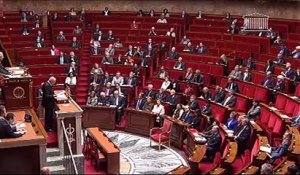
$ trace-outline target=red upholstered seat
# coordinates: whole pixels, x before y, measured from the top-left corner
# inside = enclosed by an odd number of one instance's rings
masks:
[[[285,98],[286,97],[280,94],[277,94],[275,105],[276,108],[280,110],[284,110],[286,105],[287,99]]]
[[[268,102],[269,100],[269,93],[268,89],[267,89],[263,87],[257,86],[255,87],[255,91],[253,97],[253,98],[257,99],[263,102]]]
[[[243,113],[248,112],[246,111],[248,107],[247,106],[247,99],[245,98],[239,97],[241,96],[236,96],[237,98],[237,102],[234,108],[237,112],[245,112]]]
[[[284,113],[290,116],[292,116],[292,115],[294,112],[294,108],[295,108],[297,104],[293,101],[291,100],[287,100],[284,110]]]
[[[241,90],[241,94],[248,96],[251,98],[255,97],[254,96],[255,88],[255,86],[248,84],[244,84],[244,88]]]
[[[172,122],[166,119],[165,119],[162,127],[160,128],[152,128],[150,131],[150,147],[151,145],[151,141],[153,140],[159,143],[159,151],[161,147],[161,145],[162,143],[167,142],[169,143],[169,147],[170,145],[170,135],[172,127]]]
[[[232,165],[233,174],[240,174],[243,169],[248,166],[251,162],[251,154],[249,149],[246,149],[244,153],[244,154],[241,155],[236,158]]]
[[[274,129],[273,128],[276,122],[277,118],[277,116],[275,114],[271,113],[269,117],[268,123],[267,127],[270,129]]]
[[[198,164],[198,168],[201,174],[207,174],[212,170],[218,165],[220,164],[221,160],[221,154],[222,153],[218,152],[216,154],[213,162],[201,162]]]
[[[296,90],[294,94],[295,96],[300,98],[300,84],[298,84],[298,87],[297,85]]]

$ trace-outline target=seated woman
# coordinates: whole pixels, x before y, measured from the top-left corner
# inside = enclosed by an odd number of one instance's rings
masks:
[[[149,98],[146,98],[146,102],[144,104],[142,108],[142,110],[151,111],[152,111],[154,105],[151,97],[147,97]]]
[[[172,116],[174,118],[180,119],[181,118],[183,113],[184,113],[184,110],[182,104],[178,104],[177,103],[176,108]]]
[[[56,45],[52,45],[51,50],[50,48],[50,52],[51,56],[59,56],[60,55],[60,51],[54,46]]]
[[[169,80],[169,79],[168,75],[166,78],[165,76],[165,80],[162,82],[161,86],[161,90],[162,88],[165,92],[171,83]]]
[[[90,54],[95,55],[100,55],[101,53],[101,46],[99,41],[95,40],[92,38],[90,42]]]
[[[270,158],[270,163],[273,164],[277,159],[282,157],[286,155],[288,151],[288,149],[291,143],[292,135],[291,133],[287,132],[285,132],[284,136],[283,134],[283,139],[281,144],[277,147],[271,147],[271,153],[269,154],[267,153]]]
[[[188,97],[194,94],[194,91],[191,85],[191,83],[187,83],[187,84],[184,90],[183,91],[183,95]]]
[[[134,52],[133,56],[140,57],[142,57],[144,52],[142,51],[141,46],[137,46],[136,50]]]
[[[89,106],[95,106],[97,103],[97,99],[98,101],[95,91],[92,91],[90,94],[90,95],[87,100],[86,105]]]
[[[159,127],[161,124],[161,115],[162,117],[165,113],[165,109],[163,105],[162,106],[161,101],[162,100],[158,99],[157,98],[156,103],[153,107],[152,112],[156,114],[157,115],[156,119],[156,123]]]
[[[184,79],[185,81],[190,82],[193,78],[193,72],[192,68],[187,68],[187,69]]]
[[[227,128],[228,129],[234,131],[235,131],[238,125],[237,116],[238,118],[238,113],[234,111],[233,110],[230,114],[230,115],[225,125]]]
[[[115,48],[122,48],[123,46],[122,41],[121,43],[120,38],[117,38],[117,39],[113,46]]]
[[[104,73],[101,67],[100,68],[98,63],[95,63],[93,68],[91,69],[90,74],[94,74],[92,75],[96,74],[99,75],[103,75]]]
[[[200,97],[206,100],[210,100],[212,97],[212,95],[209,89],[210,88],[204,87],[202,90],[202,95]]]
[[[164,66],[161,66],[159,72],[158,70],[157,77],[163,79],[164,79],[168,76],[168,72],[164,69]]]
[[[76,85],[77,84],[77,80],[76,75],[75,77],[71,71],[68,76],[67,78],[66,76],[65,83],[65,84],[72,85]]]
[[[74,48],[79,48],[80,46],[80,44],[78,40],[77,41],[77,37],[73,37],[73,38],[71,42],[71,47]]]

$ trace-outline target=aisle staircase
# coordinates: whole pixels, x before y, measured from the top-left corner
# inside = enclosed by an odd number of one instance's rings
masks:
[[[89,77],[90,59],[90,46],[89,42],[91,37],[91,28],[86,28],[86,30],[83,37],[82,49],[82,53],[80,61],[80,67],[77,84],[76,95],[76,102],[80,105],[85,105],[87,96],[87,92],[89,87],[88,81]]]
[[[50,170],[51,174],[64,174],[66,169],[65,168],[63,165],[63,158],[64,157],[60,156],[60,152],[58,148],[47,148],[46,153],[47,151],[47,166]]]

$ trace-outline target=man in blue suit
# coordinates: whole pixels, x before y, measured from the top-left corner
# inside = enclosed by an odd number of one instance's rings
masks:
[[[140,110],[142,110],[145,103],[144,95],[141,91],[141,93],[139,93],[138,99],[136,101],[134,105],[135,109]]]
[[[116,107],[117,110],[116,115],[116,122],[119,126],[121,120],[121,116],[122,117],[125,105],[125,103],[123,97],[122,98],[119,94],[119,91],[115,90],[114,93],[114,95],[110,98],[109,103],[111,105],[117,106]]]
[[[270,163],[273,164],[276,160],[277,159],[281,157],[286,155],[291,142],[292,134],[288,132],[286,132],[283,136],[283,140],[280,146],[276,148],[277,147],[272,147],[272,150],[270,155],[268,156],[272,159],[270,159]]]
[[[188,107],[184,109],[186,110],[185,111],[182,115],[180,119],[182,121],[189,124],[191,123],[193,119],[193,115],[192,112],[191,112],[189,107]]]
[[[221,146],[222,140],[222,139],[219,132],[219,127],[217,126],[213,126],[212,129],[212,137],[209,137],[206,144],[205,145],[207,146],[206,155],[208,160],[213,160],[214,157],[217,151],[219,151]]]
[[[239,93],[239,88],[237,84],[233,79],[234,78],[229,77],[231,78],[228,78],[228,81],[226,85],[225,89],[229,90],[233,90],[234,92]]]

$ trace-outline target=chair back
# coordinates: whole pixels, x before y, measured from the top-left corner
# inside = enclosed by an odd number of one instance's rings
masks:
[[[169,120],[165,119],[163,124],[162,131],[163,134],[166,134],[171,132],[172,126],[173,123]]]
[[[221,154],[222,153],[218,152],[215,154],[214,163],[215,165],[219,165],[221,162]]]

